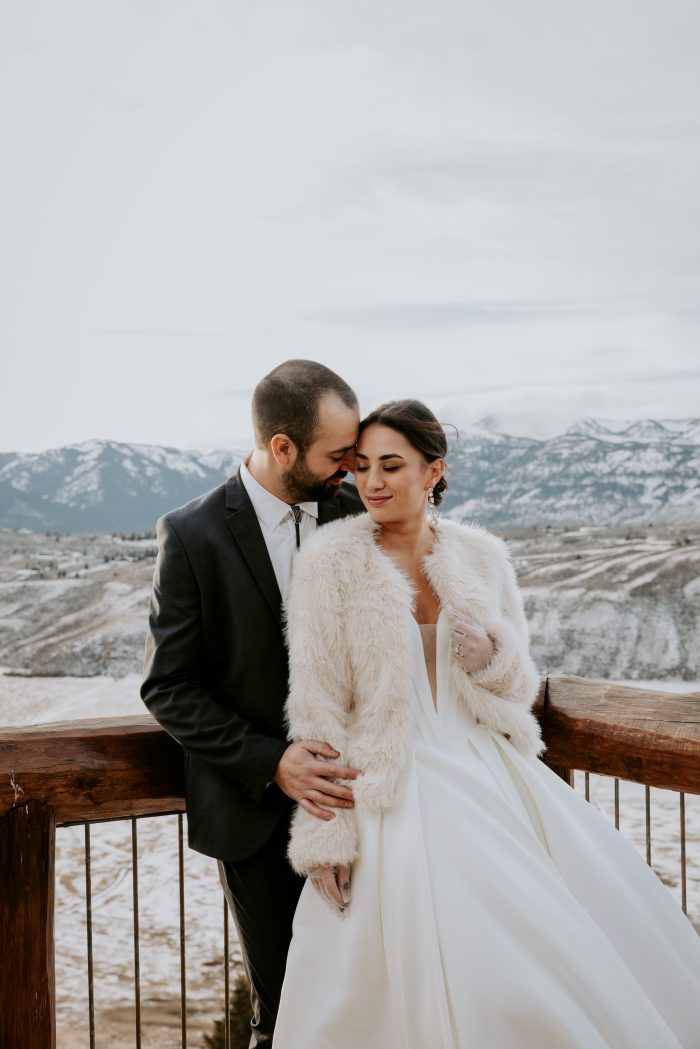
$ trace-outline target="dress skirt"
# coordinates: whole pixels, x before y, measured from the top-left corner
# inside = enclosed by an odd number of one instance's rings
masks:
[[[395,803],[390,810],[376,813],[356,808],[361,852],[351,871],[351,904],[343,918],[332,911],[307,880],[297,908],[274,1040],[275,1049],[700,1049],[700,938],[666,887],[629,842],[599,812],[537,758],[525,758],[505,737],[478,724],[448,688],[449,624],[441,614],[437,627],[437,703],[433,701],[418,624],[415,633],[414,739]]]

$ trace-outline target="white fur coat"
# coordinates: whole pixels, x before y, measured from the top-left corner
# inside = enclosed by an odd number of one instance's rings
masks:
[[[290,661],[290,690],[286,706],[286,722],[291,740],[310,739],[329,742],[340,754],[340,762],[363,770],[352,785],[356,805],[381,810],[391,806],[411,742],[411,647],[415,638],[410,621],[415,595],[410,580],[374,540],[378,525],[366,514],[327,524],[308,540],[295,558],[292,581],[286,604],[286,631]],[[531,710],[540,679],[529,653],[529,639],[522,599],[505,542],[480,526],[441,519],[432,551],[424,561],[424,571],[444,610],[457,612],[466,620],[481,625],[497,642],[496,653],[487,667],[469,675],[452,660],[451,686],[478,722],[507,737],[522,754],[537,756],[545,750],[538,722]],[[355,810],[335,808],[335,819],[323,821],[298,806],[293,816],[288,854],[295,871],[305,874],[320,864],[351,863],[356,857],[358,848]]]

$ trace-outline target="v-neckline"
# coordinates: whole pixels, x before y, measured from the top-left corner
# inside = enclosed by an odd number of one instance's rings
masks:
[[[429,700],[434,716],[438,718],[439,684],[440,676],[438,662],[438,626],[444,610],[441,608],[435,624],[420,624],[412,614],[411,617],[416,627],[420,642],[421,662],[424,674],[424,683],[426,690],[426,696]],[[433,696],[428,669],[425,657],[425,652],[420,626],[435,626],[435,674],[436,694],[433,699]]]
[[[411,612],[411,616],[413,620],[419,628],[422,626],[437,626],[443,614],[444,609],[441,604],[437,619],[436,619],[435,623],[419,623],[415,616]]]

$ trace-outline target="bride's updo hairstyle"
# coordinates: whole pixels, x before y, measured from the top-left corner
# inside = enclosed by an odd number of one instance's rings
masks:
[[[379,424],[390,428],[402,434],[423,457],[427,465],[439,458],[445,458],[447,451],[447,439],[442,425],[423,402],[411,398],[384,403],[360,422],[359,434],[372,425]],[[435,506],[441,504],[443,492],[449,488],[444,476],[432,488]]]

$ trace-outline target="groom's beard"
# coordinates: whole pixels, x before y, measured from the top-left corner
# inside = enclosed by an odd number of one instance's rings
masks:
[[[330,478],[321,478],[312,473],[308,467],[304,456],[300,454],[294,464],[283,476],[283,480],[287,494],[295,503],[332,500],[338,497],[341,486],[337,483],[338,479],[342,479],[347,475],[347,471],[338,471]]]

